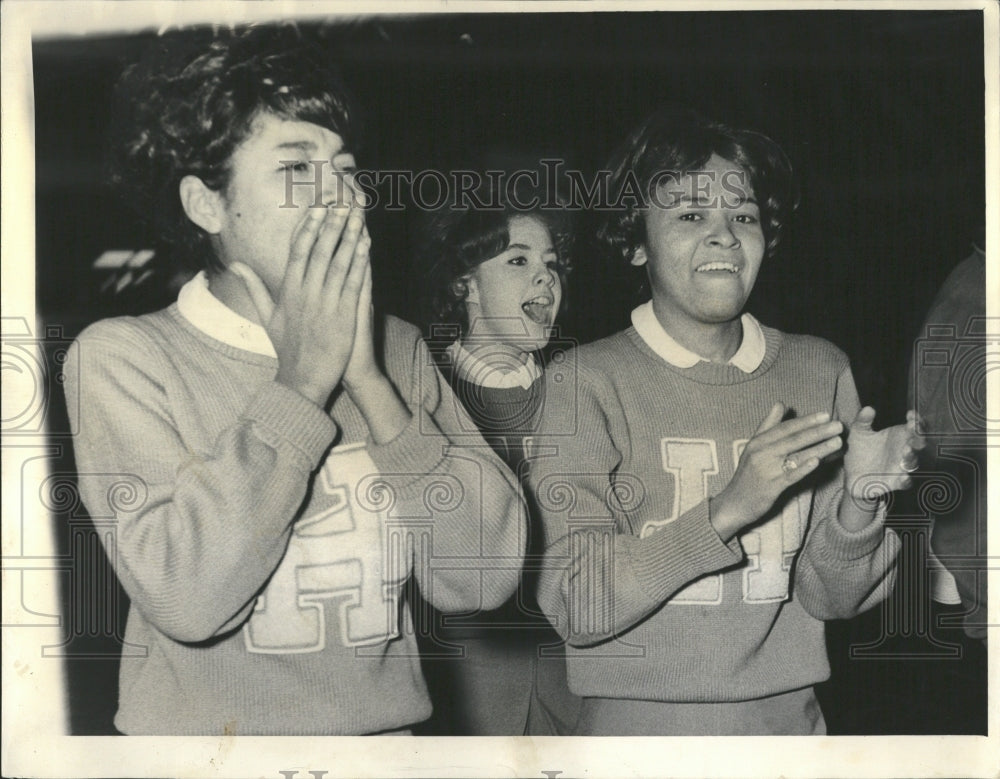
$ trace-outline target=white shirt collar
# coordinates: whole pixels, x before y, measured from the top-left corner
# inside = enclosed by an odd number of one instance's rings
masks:
[[[656,354],[669,363],[680,368],[691,368],[705,359],[680,344],[662,327],[653,310],[652,301],[648,301],[632,311],[631,320],[636,331],[643,340]],[[766,349],[766,342],[759,322],[750,313],[744,313],[741,318],[742,330],[742,341],[737,351],[728,362],[746,373],[751,373],[757,369],[764,360]]]
[[[225,344],[260,355],[276,358],[276,354],[264,328],[244,318],[221,302],[210,290],[205,272],[201,271],[181,288],[177,302],[179,312],[193,326],[207,335]]]
[[[463,380],[482,387],[497,389],[506,389],[517,387],[528,389],[542,374],[533,354],[529,356],[528,362],[514,366],[513,357],[509,369],[505,366],[488,363],[465,349],[459,341],[454,341],[446,350],[450,357],[456,375]]]

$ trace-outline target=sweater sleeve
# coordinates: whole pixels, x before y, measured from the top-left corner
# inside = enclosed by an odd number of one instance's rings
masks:
[[[694,579],[739,563],[744,555],[737,539],[724,544],[709,522],[708,501],[703,501],[648,536],[637,535],[648,520],[662,520],[662,508],[641,499],[642,481],[634,475],[621,473],[622,447],[627,445],[623,410],[611,390],[601,391],[601,377],[580,368],[578,382],[547,380],[545,402],[529,478],[544,523],[546,550],[539,585],[538,601],[557,630],[573,645],[594,644],[627,631]]]
[[[796,568],[795,579],[796,596],[808,613],[820,620],[849,618],[868,610],[882,601],[891,593],[896,577],[895,562],[901,542],[893,530],[885,526],[886,503],[882,500],[872,524],[857,532],[847,531],[838,521],[838,512],[841,501],[851,499],[845,491],[843,467],[839,463],[832,476],[817,489],[810,527]],[[851,369],[846,365],[837,380],[834,414],[848,427],[861,407]]]
[[[133,605],[159,630],[178,641],[199,642],[230,631],[250,617],[257,594],[283,558],[293,521],[305,498],[311,475],[334,438],[336,427],[327,414],[294,391],[272,381],[263,384],[234,421],[222,430],[209,451],[195,451],[182,435],[177,420],[179,398],[168,397],[169,371],[176,370],[152,338],[121,320],[111,320],[87,329],[69,351],[66,392],[75,430],[74,448],[82,497],[92,517],[116,519],[116,534],[106,550]]]
[[[405,525],[414,550],[414,574],[425,599],[444,613],[498,608],[512,595],[518,582],[526,544],[526,514],[520,488],[514,476],[482,438],[433,363],[429,350],[414,327],[389,319],[387,363],[405,364],[395,384],[405,386],[404,394],[412,416],[409,424],[389,443],[370,447],[383,484],[394,503],[390,513]]]

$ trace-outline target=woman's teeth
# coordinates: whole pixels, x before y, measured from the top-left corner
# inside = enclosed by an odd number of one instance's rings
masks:
[[[696,268],[696,272],[725,271],[732,273],[738,273],[740,269],[735,264],[727,262],[710,262]]]
[[[527,316],[535,323],[545,325],[550,322],[550,312],[553,300],[546,296],[539,296],[523,303],[521,307]]]

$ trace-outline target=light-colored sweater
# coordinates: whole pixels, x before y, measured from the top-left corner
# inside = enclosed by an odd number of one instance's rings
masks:
[[[412,413],[412,422],[389,444],[373,445],[363,416],[345,392],[336,397],[329,414],[276,381],[276,358],[217,339],[192,324],[175,305],[151,315],[102,321],[88,328],[72,347],[67,394],[79,434],[74,441],[82,496],[92,517],[115,519],[116,532],[106,549],[131,602],[125,640],[146,653],[122,658],[117,728],[128,734],[272,735],[359,734],[403,727],[428,717],[430,707],[414,640],[409,605],[399,599],[404,582],[414,574],[426,598],[445,612],[496,608],[515,590],[524,547],[524,510],[516,482],[487,446],[453,444],[453,431],[467,438],[471,423],[436,370],[416,329],[391,317],[385,322],[385,369]]]
[[[853,615],[883,599],[891,589],[898,539],[877,520],[860,533],[847,532],[836,519],[843,481],[840,463],[828,464],[782,496],[767,516],[724,544],[709,522],[709,498],[729,483],[743,447],[775,402],[784,402],[798,417],[825,410],[849,424],[860,405],[846,356],[829,343],[812,337],[786,335],[764,326],[760,358],[752,367],[695,361],[683,369],[665,359],[633,328],[569,353],[576,381],[549,382],[529,478],[546,527],[546,555],[538,602],[571,646],[568,661],[570,686],[578,695],[661,701],[740,701],[807,687],[829,676],[822,620]]]

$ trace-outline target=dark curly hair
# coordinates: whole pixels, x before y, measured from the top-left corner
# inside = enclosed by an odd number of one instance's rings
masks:
[[[125,70],[116,87],[114,114],[108,152],[109,180],[143,218],[151,219],[157,235],[193,266],[220,269],[205,233],[185,216],[177,188],[184,175],[197,175],[211,190],[222,191],[229,183],[231,156],[249,134],[253,120],[263,111],[282,118],[311,122],[340,134],[347,148],[353,148],[354,108],[337,72],[318,42],[293,25],[264,25],[239,28],[198,28],[176,31],[158,37],[140,61]]]
[[[651,190],[664,172],[684,173],[699,170],[715,154],[741,167],[746,173],[759,207],[767,255],[772,256],[780,240],[782,229],[790,213],[797,207],[798,197],[790,162],[779,146],[765,135],[749,130],[736,129],[709,119],[690,109],[671,106],[655,111],[631,133],[626,141],[612,156],[606,168],[612,172],[609,182],[610,202],[617,206],[604,214],[597,232],[598,240],[612,255],[629,263],[640,245],[646,241],[645,224],[642,213],[653,194]],[[631,196],[637,182],[643,201]]]
[[[570,257],[573,241],[573,225],[568,211],[561,207],[541,207],[543,200],[537,192],[522,186],[514,193],[495,188],[485,188],[479,192],[480,202],[489,204],[489,208],[478,208],[467,202],[460,207],[450,205],[430,214],[422,227],[421,246],[418,254],[423,280],[421,301],[422,317],[432,330],[431,337],[444,333],[446,338],[461,337],[468,325],[468,315],[465,303],[468,291],[465,279],[477,266],[503,252],[510,244],[509,225],[511,219],[518,216],[534,217],[540,221],[550,233],[556,254],[556,271],[564,288],[571,268]],[[538,207],[524,209],[519,204],[538,202]],[[561,306],[565,307],[566,295],[562,296]]]

